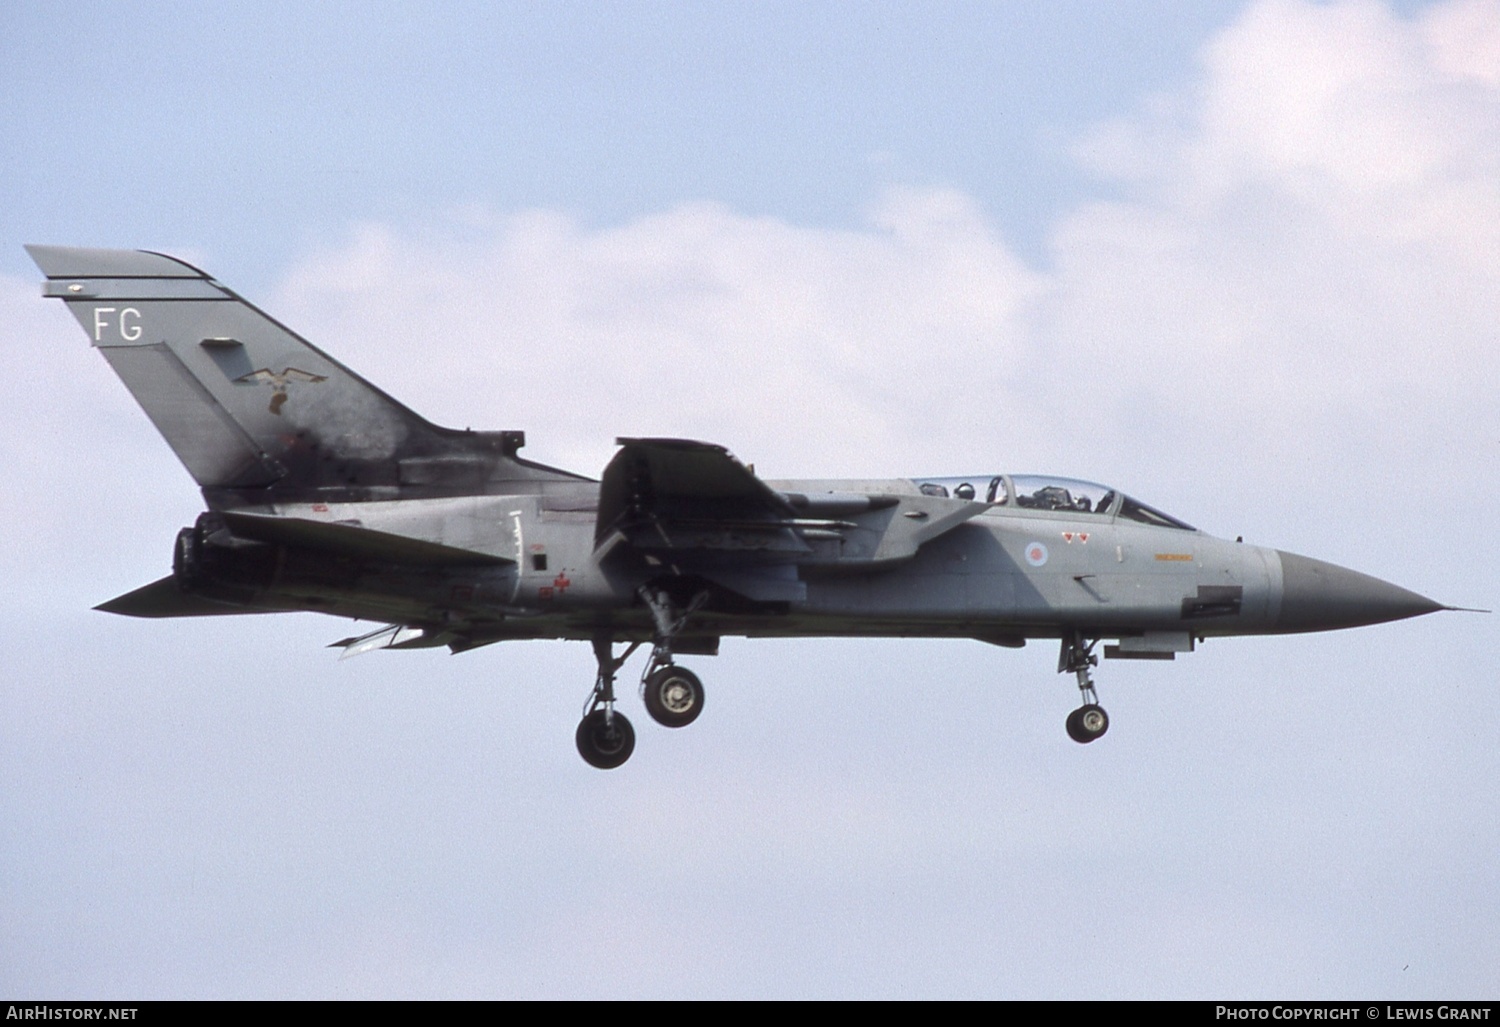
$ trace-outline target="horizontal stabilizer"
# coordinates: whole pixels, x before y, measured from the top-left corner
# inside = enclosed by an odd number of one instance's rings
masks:
[[[140,618],[168,618],[263,613],[277,611],[256,609],[222,603],[183,592],[174,576],[170,575],[94,607],[99,611]]]
[[[225,512],[221,515],[225,524],[234,534],[243,538],[390,563],[437,567],[448,566],[503,565],[515,562],[508,558],[343,523],[328,523],[273,515]]]

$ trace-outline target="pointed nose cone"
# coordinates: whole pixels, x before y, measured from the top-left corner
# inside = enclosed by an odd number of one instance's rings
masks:
[[[1278,550],[1283,573],[1282,602],[1276,630],[1283,632],[1320,631],[1374,624],[1417,616],[1446,609],[1443,605],[1418,594],[1374,577],[1321,561]]]

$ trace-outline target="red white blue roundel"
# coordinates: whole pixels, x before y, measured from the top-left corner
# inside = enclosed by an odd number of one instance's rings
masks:
[[[1027,543],[1024,553],[1026,561],[1033,567],[1041,567],[1047,562],[1049,554],[1046,546],[1037,540]]]

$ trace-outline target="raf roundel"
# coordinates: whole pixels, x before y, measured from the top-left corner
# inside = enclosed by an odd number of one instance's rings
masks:
[[[1034,541],[1027,544],[1025,551],[1025,557],[1029,565],[1036,567],[1041,567],[1047,562],[1049,554],[1046,546],[1040,542]]]

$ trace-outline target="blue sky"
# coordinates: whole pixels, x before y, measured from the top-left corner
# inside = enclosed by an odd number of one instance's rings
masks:
[[[38,228],[96,239],[134,236],[143,217],[163,241],[189,238],[209,219],[227,248],[250,251],[250,268],[335,236],[355,221],[372,218],[423,219],[436,206],[485,200],[502,206],[563,208],[597,224],[708,196],[742,211],[828,225],[854,220],[871,192],[890,181],[955,185],[975,195],[1026,245],[1036,248],[1049,218],[1082,184],[1064,150],[1072,133],[1119,109],[1119,100],[1182,84],[1201,40],[1232,17],[1234,4],[1131,3],[1110,5],[888,4],[328,4],[311,13],[273,4],[123,6],[91,3],[67,10],[17,5],[6,14],[3,182],[32,209],[51,212]],[[262,216],[270,208],[282,214],[282,231],[269,232]]]
[[[161,624],[111,618],[88,607],[166,573],[173,534],[202,508],[190,480],[63,310],[41,300],[22,242],[153,248],[189,258],[440,424],[526,429],[530,457],[597,474],[616,435],[670,434],[720,441],[772,478],[1043,471],[1109,481],[1210,532],[1330,559],[1459,605],[1495,607],[1500,267],[1500,5],[1482,0],[1398,5],[1272,1],[1247,4],[774,4],[8,5],[0,16],[0,344],[13,371],[0,382],[0,447],[16,478],[0,499],[0,574],[10,638],[0,703],[0,991],[44,997],[837,996],[906,997],[1463,997],[1496,990],[1500,764],[1486,716],[1496,618],[1458,613],[1320,637],[1218,641],[1170,665],[1105,664],[1098,678],[1112,733],[1083,749],[1061,730],[1075,699],[1046,645],[1011,653],[973,643],[736,641],[698,662],[710,703],[691,731],[644,730],[634,759],[613,775],[583,767],[570,738],[593,671],[585,646],[523,643],[462,655],[382,652],[339,664],[325,647],[349,627],[309,615]]]

